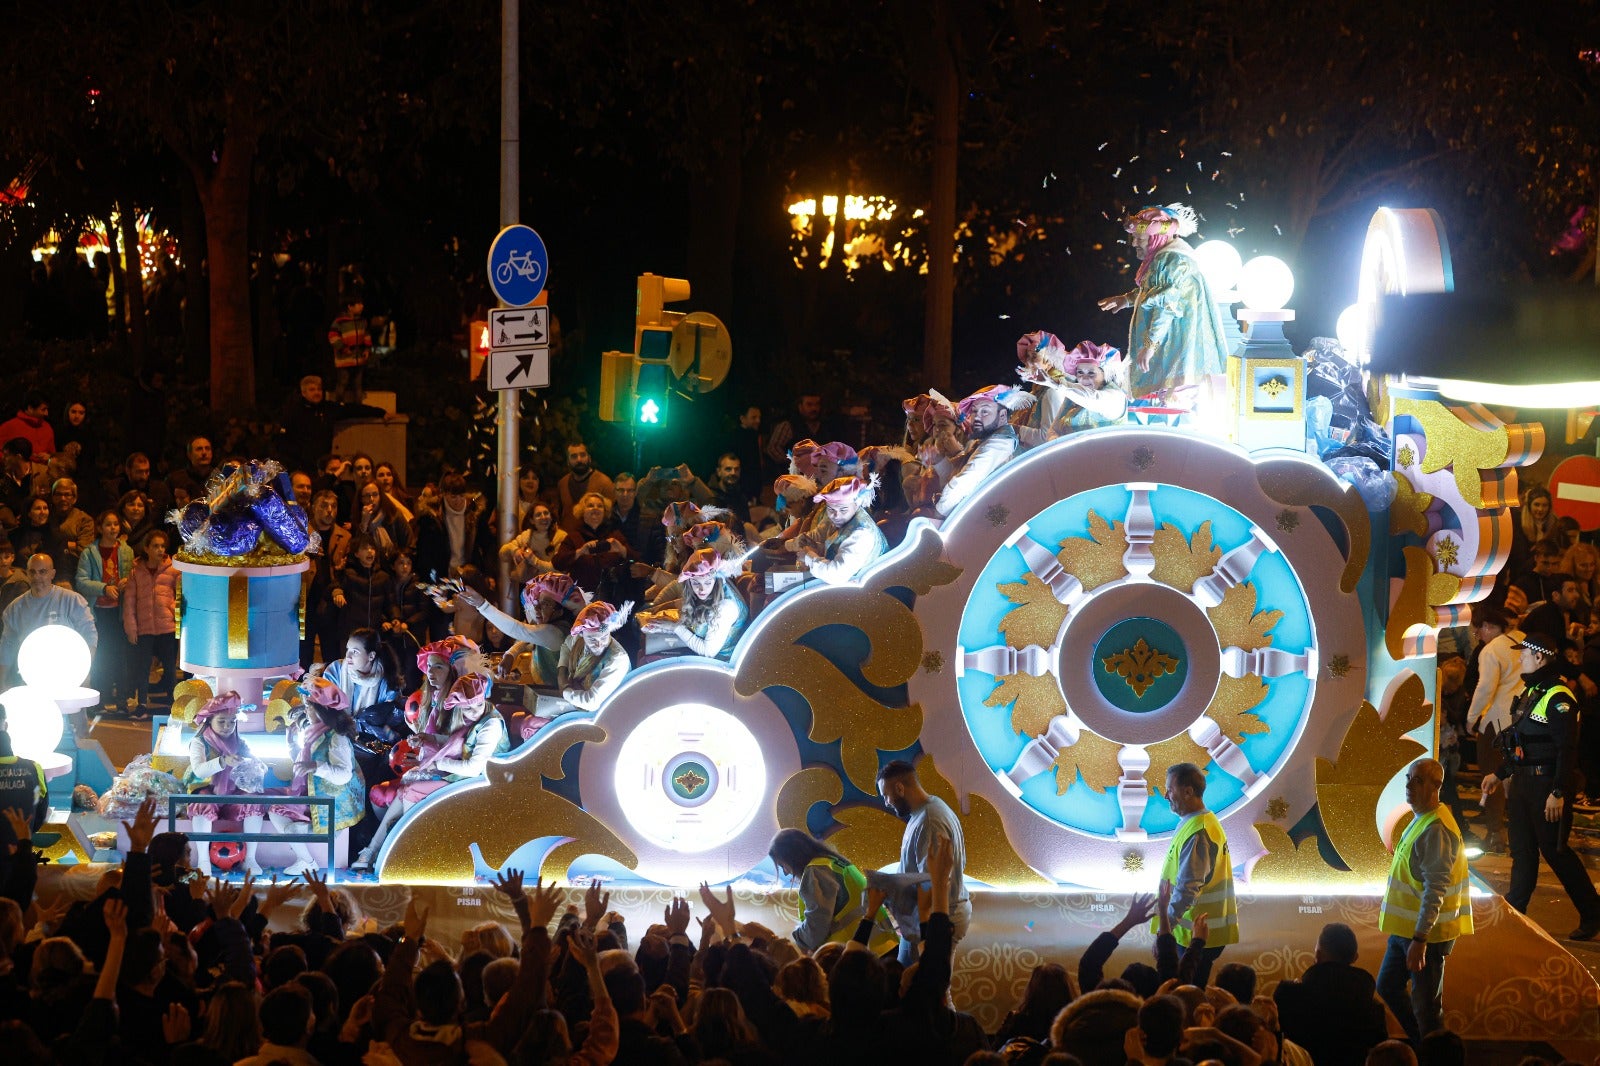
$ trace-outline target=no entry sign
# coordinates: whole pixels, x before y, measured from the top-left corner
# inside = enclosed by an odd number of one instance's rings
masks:
[[[1590,531],[1600,528],[1600,459],[1592,456],[1575,456],[1561,462],[1551,476],[1549,487],[1553,500],[1552,510],[1555,515],[1570,517],[1577,521],[1581,530]]]

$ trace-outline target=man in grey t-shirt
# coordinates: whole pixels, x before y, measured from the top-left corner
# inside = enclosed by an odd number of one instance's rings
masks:
[[[878,789],[886,805],[908,822],[902,838],[900,863],[902,874],[927,873],[929,849],[935,837],[947,837],[952,843],[954,858],[950,887],[950,915],[956,943],[965,936],[971,918],[971,903],[964,879],[965,852],[962,828],[954,811],[940,799],[929,794],[920,783],[914,766],[906,760],[894,760],[880,768],[877,779]],[[916,960],[920,931],[914,892],[895,901],[891,908],[901,932],[900,961],[907,964]]]

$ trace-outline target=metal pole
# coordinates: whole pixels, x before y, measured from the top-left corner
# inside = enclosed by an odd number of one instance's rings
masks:
[[[502,0],[501,41],[500,224],[502,228],[520,222],[519,5],[521,0]],[[498,527],[500,545],[508,542],[516,535],[519,453],[519,424],[520,390],[502,390],[499,395],[497,415],[499,504]],[[514,602],[509,561],[499,553],[499,598],[501,609],[510,612]]]

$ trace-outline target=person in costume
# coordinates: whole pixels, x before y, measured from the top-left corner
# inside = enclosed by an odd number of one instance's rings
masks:
[[[670,503],[663,512],[661,521],[667,538],[661,567],[652,567],[644,563],[634,563],[632,570],[633,577],[649,578],[651,583],[645,594],[646,601],[656,610],[663,610],[675,606],[680,594],[677,584],[677,576],[685,561],[694,549],[688,546],[685,535],[693,527],[703,522],[718,521],[728,518],[728,513],[720,508],[709,506],[704,507],[688,501]]]
[[[697,550],[689,559],[678,578],[685,591],[676,617],[656,617],[643,623],[644,631],[673,633],[692,653],[710,658],[728,659],[748,621],[748,607],[732,580],[740,564],[709,547]]]
[[[423,677],[421,687],[407,698],[404,708],[404,720],[412,733],[437,732],[439,722],[445,717],[444,702],[455,681],[474,668],[474,662],[481,659],[481,651],[474,641],[456,634],[422,646],[417,653],[417,666]]]
[[[556,683],[559,656],[575,615],[590,599],[568,574],[552,572],[533,578],[524,585],[521,596],[527,622],[518,621],[501,611],[475,590],[466,589],[457,596],[474,607],[493,625],[517,640],[502,658],[500,676],[507,679],[515,677],[537,687],[550,687]],[[519,672],[518,664],[523,653],[530,656],[527,672]]]
[[[1177,203],[1147,207],[1128,217],[1124,224],[1140,264],[1135,276],[1136,289],[1098,301],[1102,311],[1132,310],[1129,339],[1131,395],[1137,399],[1154,398],[1168,406],[1192,407],[1200,396],[1210,393],[1212,398],[1225,395],[1225,357],[1228,348],[1221,316],[1193,248],[1184,238],[1196,232],[1199,222],[1192,208]]]
[[[1129,401],[1127,389],[1128,359],[1114,347],[1085,340],[1064,356],[1064,365],[1070,377],[1069,383],[1057,390],[1069,404],[1067,411],[1055,422],[1055,431],[1058,435],[1122,423],[1126,418]]]
[[[887,550],[887,539],[872,519],[870,508],[876,494],[878,478],[872,474],[867,482],[853,475],[836,478],[814,497],[815,502],[822,504],[826,521],[820,537],[808,537],[801,547],[799,557],[801,564],[815,577],[828,584],[843,584],[853,580]]]
[[[242,697],[236,692],[226,692],[207,701],[194,716],[196,731],[189,744],[189,764],[181,776],[186,792],[192,795],[226,795],[244,792],[245,779],[250,779],[258,788],[265,767],[256,760],[237,729]],[[263,808],[257,805],[204,803],[188,803],[187,810],[193,830],[199,834],[210,833],[217,818],[241,820],[245,833],[256,834],[262,831]],[[200,871],[208,877],[211,873],[210,842],[201,842],[197,849]],[[244,845],[247,872],[260,873],[262,869],[256,859],[257,843],[249,842]]]
[[[1165,793],[1170,809],[1181,819],[1171,841],[1162,870],[1160,898],[1165,901],[1167,922],[1179,946],[1186,949],[1194,937],[1194,918],[1204,913],[1209,926],[1202,960],[1194,981],[1202,985],[1213,963],[1227,945],[1239,942],[1239,930],[1231,861],[1226,835],[1220,821],[1204,804],[1206,774],[1193,763],[1178,763],[1167,771]],[[1152,919],[1151,932],[1159,932],[1160,915]]]
[[[1406,776],[1406,798],[1414,816],[1395,846],[1388,881],[1379,914],[1379,929],[1389,937],[1377,980],[1377,991],[1401,1023],[1413,1044],[1442,1026],[1444,964],[1458,938],[1474,931],[1470,893],[1470,873],[1459,826],[1440,798],[1445,769],[1438,761],[1424,758],[1413,763]]]
[[[813,954],[825,943],[849,944],[862,920],[868,918],[865,902],[867,876],[841,853],[801,829],[784,829],[778,832],[771,843],[768,854],[778,872],[799,882],[800,922],[792,934],[793,942],[807,954]],[[872,916],[874,928],[868,947],[874,954],[881,955],[896,941],[886,910],[880,907],[878,913]]]
[[[581,609],[561,649],[556,672],[556,683],[564,699],[580,710],[593,712],[621,685],[631,667],[629,656],[612,635],[625,623],[633,605],[629,600],[618,607],[596,600]]]
[[[505,722],[488,701],[490,680],[481,674],[469,673],[456,680],[445,699],[439,731],[417,734],[418,763],[403,775],[399,787],[370,843],[351,866],[355,870],[371,869],[392,827],[414,806],[435,791],[453,783],[485,776],[488,760],[511,749]]]
[[[1066,388],[1073,382],[1065,366],[1066,352],[1063,344],[1055,334],[1041,330],[1023,335],[1017,342],[1018,376],[1028,386],[1034,402],[1014,424],[1022,448],[1030,448],[1045,443],[1059,435],[1057,425],[1067,406]]]
[[[969,441],[959,460],[952,460],[941,451],[932,465],[943,487],[934,506],[941,516],[948,516],[967,498],[978,490],[995,472],[1015,455],[1019,444],[1017,433],[1009,423],[1009,414],[1024,408],[1029,398],[1018,389],[1002,385],[993,385],[978,391],[960,402],[956,407],[960,424]]]
[[[357,731],[346,692],[328,677],[312,677],[302,686],[301,695],[291,709],[286,739],[293,762],[293,778],[288,795],[332,797],[335,801],[332,813],[334,830],[345,830],[357,824],[366,814],[365,780],[356,762],[353,741]],[[273,804],[268,815],[278,833],[325,834],[328,830],[328,809],[320,805]],[[307,845],[291,841],[290,846],[298,861],[284,872],[291,876],[314,871],[320,868]]]

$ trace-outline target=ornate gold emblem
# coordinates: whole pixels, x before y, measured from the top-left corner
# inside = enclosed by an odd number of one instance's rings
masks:
[[[1177,659],[1153,648],[1141,637],[1132,648],[1107,657],[1103,661],[1106,669],[1124,679],[1137,697],[1141,698],[1156,680],[1169,673],[1176,673],[1179,663]]]
[[[1410,444],[1404,444],[1400,449],[1397,456],[1400,467],[1410,467],[1416,462],[1416,453]]]
[[[707,782],[706,778],[692,769],[686,769],[674,778],[674,783],[686,794],[692,794]]]
[[[1262,382],[1259,387],[1266,395],[1275,400],[1289,389],[1289,384],[1281,377],[1275,376]]]
[[[1439,540],[1436,547],[1436,560],[1441,571],[1449,568],[1457,563],[1459,558],[1459,545],[1448,535]]]
[[[1137,851],[1131,850],[1124,853],[1122,861],[1124,871],[1133,873],[1142,872],[1144,868],[1143,855]]]

